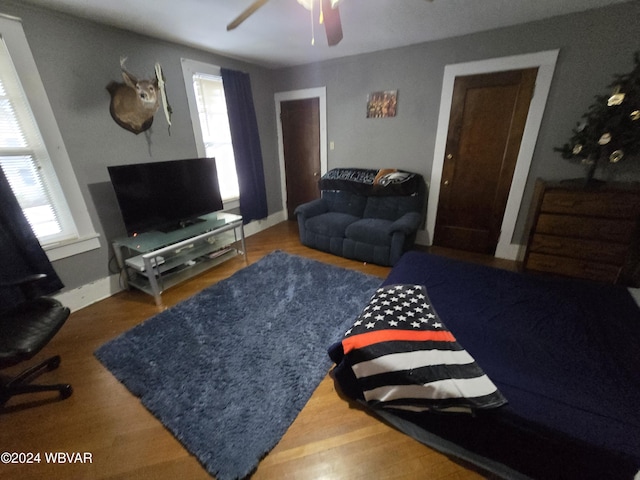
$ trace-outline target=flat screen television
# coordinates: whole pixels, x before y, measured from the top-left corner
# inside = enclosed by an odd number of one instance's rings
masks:
[[[215,158],[196,158],[190,159],[109,166],[108,170],[127,232],[130,236],[152,230],[170,231],[190,225],[199,221],[198,217],[223,209],[223,203],[220,195]]]

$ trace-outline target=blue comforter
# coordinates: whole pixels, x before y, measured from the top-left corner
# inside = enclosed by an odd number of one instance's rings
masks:
[[[424,285],[435,308],[450,330],[502,392],[509,402],[506,406],[471,417],[405,413],[397,414],[428,430],[471,451],[502,463],[533,478],[609,478],[632,479],[640,469],[640,310],[626,289],[612,286],[521,274],[452,260],[429,254],[410,252],[404,255],[385,280],[384,285],[407,283]]]

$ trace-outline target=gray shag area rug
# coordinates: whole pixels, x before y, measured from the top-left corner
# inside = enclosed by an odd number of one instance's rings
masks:
[[[99,348],[94,354],[175,436],[217,480],[244,478],[253,472],[261,459],[276,445],[332,366],[326,351],[330,345],[341,338],[381,283],[381,279],[275,250],[262,259],[177,305],[149,319]]]

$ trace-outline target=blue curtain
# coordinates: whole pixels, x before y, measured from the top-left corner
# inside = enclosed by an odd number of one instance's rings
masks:
[[[243,217],[243,223],[267,217],[268,213],[262,154],[249,74],[222,68],[221,71],[229,120],[239,186],[240,200],[240,212]]]
[[[47,295],[61,289],[63,285],[27,221],[19,204],[1,168],[0,170],[0,265],[0,282],[10,282],[34,274],[44,273],[48,276],[38,283],[36,290],[39,294]],[[0,288],[0,310],[16,304],[23,299],[19,288]]]

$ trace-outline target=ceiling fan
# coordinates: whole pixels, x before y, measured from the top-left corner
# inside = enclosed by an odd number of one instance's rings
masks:
[[[329,47],[337,44],[342,40],[343,36],[342,28],[338,6],[339,0],[320,0],[320,13],[321,23],[324,24]],[[269,0],[256,0],[237,17],[230,23],[226,27],[227,31],[233,30],[237,27]],[[298,0],[299,3],[309,10],[312,10],[313,0]]]

